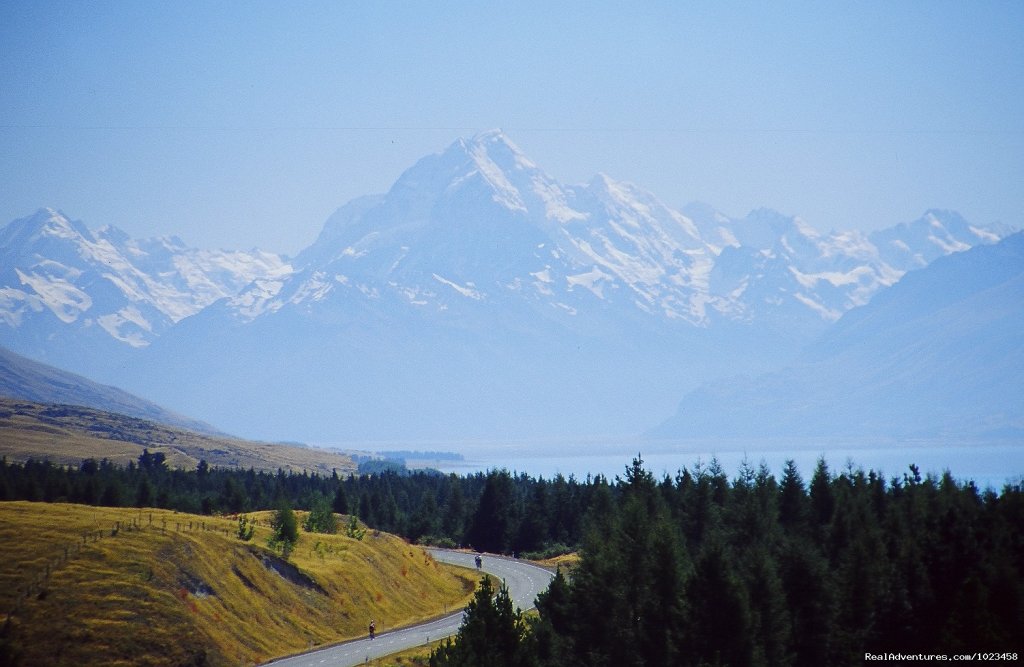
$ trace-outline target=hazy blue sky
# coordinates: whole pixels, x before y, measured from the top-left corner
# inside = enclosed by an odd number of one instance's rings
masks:
[[[405,167],[461,137],[498,126],[555,179],[575,184],[599,172],[643,186],[672,206],[700,199],[736,217],[762,205],[800,216],[819,229],[872,229],[914,219],[929,207],[956,208],[975,223],[1003,222],[1024,227],[1024,2],[587,2],[204,2],[0,1],[0,224],[50,205],[94,227],[110,222],[137,236],[177,234],[196,246],[259,247],[292,254],[314,239],[327,215],[354,196],[385,191]]]

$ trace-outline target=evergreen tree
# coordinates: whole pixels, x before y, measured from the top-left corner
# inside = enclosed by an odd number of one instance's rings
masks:
[[[457,544],[462,544],[465,530],[465,501],[462,484],[454,473],[447,478],[446,483],[448,490],[442,522],[443,533],[448,536]]]
[[[438,508],[435,493],[428,489],[423,491],[421,500],[410,520],[406,535],[411,541],[416,541],[425,536],[435,537],[439,526]]]
[[[322,494],[316,493],[311,503],[311,508],[303,524],[303,529],[307,532],[312,532],[328,534],[333,534],[337,533],[337,519],[332,510],[331,506]]]
[[[355,514],[350,514],[346,528],[346,535],[351,538],[361,541],[365,535],[365,529],[361,528],[358,522],[358,520]]]
[[[759,664],[783,666],[792,664],[793,656],[791,650],[791,625],[789,617],[789,609],[776,563],[767,549],[759,548],[748,558],[745,585],[749,601],[751,624],[751,632],[754,645],[754,663]]]
[[[116,480],[110,480],[107,484],[103,492],[100,502],[100,506],[113,507],[118,507],[122,506],[122,495],[121,484]]]
[[[363,490],[360,496],[359,501],[356,507],[356,512],[360,520],[369,525],[373,525],[377,523],[376,515],[373,510],[373,506],[371,502],[371,497],[368,491]]]
[[[788,540],[780,553],[778,570],[786,602],[790,625],[790,650],[794,658],[794,664],[803,667],[815,667],[829,663],[829,657],[832,653],[831,636],[834,626],[834,605],[827,560],[821,554],[821,550],[806,537],[795,537]]]
[[[690,580],[687,595],[690,605],[688,652],[691,660],[697,664],[748,665],[752,663],[754,649],[749,605],[745,590],[732,565],[732,560],[721,544],[710,544],[696,563],[694,575]]]
[[[238,516],[238,525],[236,533],[236,536],[243,541],[247,541],[251,540],[255,532],[256,520],[250,518],[243,514]]]
[[[573,605],[569,584],[559,567],[548,588],[538,596],[536,604],[539,616],[530,629],[531,649],[539,667],[561,667],[572,664],[571,659],[577,652],[573,643],[578,631],[576,614]]]
[[[347,495],[343,484],[339,484],[336,489],[332,505],[332,508],[335,513],[344,515],[349,513],[349,504]]]
[[[533,489],[526,507],[523,518],[520,523],[516,541],[519,550],[531,552],[540,550],[546,542],[551,521],[547,489],[547,483],[541,478],[532,485]]]
[[[163,473],[166,469],[166,456],[163,452],[150,453],[148,449],[144,449],[143,454],[138,457],[138,466],[140,470],[152,474]]]
[[[779,521],[786,530],[792,532],[799,532],[806,529],[809,510],[807,504],[806,490],[802,479],[793,460],[789,459],[785,463],[782,480],[779,491]]]
[[[139,480],[135,501],[135,507],[141,508],[146,507],[152,507],[154,500],[152,486],[147,478],[144,477]]]
[[[484,576],[474,597],[469,604],[455,640],[438,647],[431,654],[429,661],[430,667],[526,667],[532,663],[526,640],[526,625],[519,610],[514,611],[507,587],[503,584],[495,595],[489,576]]]
[[[672,665],[680,664],[685,645],[686,618],[687,612],[686,589],[689,578],[692,574],[690,564],[676,534],[665,520],[655,526],[651,544],[652,556],[652,568],[650,579],[651,594],[646,608],[643,612],[642,643],[645,664]]]
[[[467,537],[473,548],[482,551],[505,553],[509,552],[516,529],[516,503],[512,478],[506,470],[490,472],[487,476],[486,483],[482,494]]]
[[[241,512],[245,509],[246,499],[243,491],[232,476],[225,476],[222,491],[218,501],[219,506],[223,509],[231,513],[237,513]]]
[[[820,457],[810,483],[810,500],[812,512],[812,518],[816,526],[820,529],[827,525],[831,520],[835,502],[833,497],[832,480],[827,463],[824,459]],[[819,535],[823,534],[819,531]]]
[[[282,499],[278,504],[278,508],[275,512],[271,521],[272,534],[268,541],[271,548],[280,550],[286,560],[298,541],[298,524],[293,510],[286,500]]]
[[[626,604],[625,585],[626,566],[613,541],[618,532],[619,518],[612,490],[602,477],[598,479],[593,492],[592,502],[585,521],[584,538],[580,553],[580,561],[573,574],[569,594],[574,633],[565,646],[573,652],[564,658],[565,665],[610,665],[615,647],[626,641],[625,633],[634,625]]]

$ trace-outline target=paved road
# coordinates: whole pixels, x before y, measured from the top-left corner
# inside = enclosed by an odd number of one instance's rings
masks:
[[[367,638],[356,640],[268,663],[274,667],[354,667],[372,659],[378,658],[456,634],[465,613],[461,611],[431,622],[391,631],[379,632],[374,640]],[[483,570],[505,581],[509,589],[514,605],[524,610],[532,608],[537,595],[547,587],[553,575],[547,570],[526,562],[489,555],[483,555]],[[435,560],[474,569],[474,554],[432,549]]]

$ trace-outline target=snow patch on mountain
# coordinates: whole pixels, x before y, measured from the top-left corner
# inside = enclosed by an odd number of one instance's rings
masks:
[[[494,201],[511,210],[527,212],[527,208],[515,186],[508,179],[505,173],[490,157],[484,145],[480,142],[475,142],[469,150],[478,169],[454,180],[449,187],[449,191],[457,190],[464,182],[477,176],[481,175],[493,189],[493,197]]]
[[[25,300],[33,299],[45,306],[62,322],[66,324],[76,321],[81,314],[91,308],[93,302],[90,296],[63,278],[24,272],[16,267],[15,271],[21,283],[31,289],[32,293],[23,293]]]
[[[969,225],[968,228],[981,242],[991,244],[999,242],[1002,238],[1000,235],[989,230],[977,227],[973,225]]]
[[[283,278],[293,270],[280,256],[257,250],[248,252],[200,250],[188,247],[177,237],[133,240],[124,231],[108,225],[93,231],[53,209],[40,209],[36,214],[14,221],[0,231],[0,318],[11,331],[30,324],[53,333],[63,326],[71,325],[88,328],[95,324],[114,340],[133,348],[146,346],[167,329],[218,300],[236,295],[244,286],[257,279],[269,277]],[[54,315],[56,323],[40,319],[46,311]],[[13,331],[3,335],[6,341],[17,342]]]
[[[320,271],[314,273],[310,279],[303,283],[289,301],[296,304],[302,303],[306,301],[311,301],[315,302],[323,300],[333,289],[332,281],[328,279],[324,272]]]
[[[603,271],[595,265],[591,271],[576,275],[571,275],[566,277],[570,289],[577,286],[583,287],[587,289],[600,299],[604,299],[603,291],[605,281],[609,282],[613,280],[613,276]]]
[[[793,297],[814,312],[818,313],[822,319],[833,322],[839,319],[843,315],[841,311],[834,309],[829,309],[819,302],[805,294],[800,292],[796,292]],[[781,304],[781,299],[774,301],[769,301],[769,303]]]
[[[103,315],[96,319],[97,323],[111,336],[117,340],[126,343],[134,348],[139,348],[147,345],[146,334],[152,333],[152,325],[137,308],[129,306],[122,309],[116,313]]]
[[[483,294],[477,290],[472,282],[465,285],[460,285],[450,280],[443,278],[435,273],[431,275],[435,280],[450,287],[458,293],[468,298],[479,301],[485,298]]]
[[[555,183],[538,175],[534,175],[531,179],[531,190],[539,199],[543,203],[544,217],[559,224],[566,224],[573,221],[584,221],[588,218],[586,213],[574,209],[568,204],[566,193]]]
[[[285,303],[276,299],[286,283],[282,280],[272,279],[256,279],[246,289],[236,296],[226,300],[227,305],[234,310],[242,321],[250,321],[266,313],[275,312]]]

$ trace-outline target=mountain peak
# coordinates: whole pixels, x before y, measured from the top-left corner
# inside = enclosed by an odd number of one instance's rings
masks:
[[[55,218],[66,219],[66,217],[58,210],[51,207],[41,207],[29,218],[40,220],[45,219],[47,220]]]
[[[74,241],[93,240],[91,232],[79,222],[70,221],[61,211],[47,207],[38,209],[33,215],[12,221],[5,227],[0,229],[0,247],[10,247],[27,244],[30,239],[39,240],[43,238],[54,238]]]
[[[70,228],[72,225],[71,221],[60,211],[49,207],[44,207],[39,209],[32,215],[22,219],[19,222],[39,228],[48,228],[55,229]]]
[[[511,142],[500,128],[494,128],[477,133],[469,141],[470,144],[495,143],[503,142],[511,145]]]
[[[451,144],[444,154],[450,158],[461,159],[467,159],[484,173],[495,168],[505,171],[524,169],[536,169],[536,165],[524,155],[520,148],[516,145],[499,129],[493,129],[479,133],[468,139],[461,138]]]
[[[923,219],[930,220],[949,220],[953,221],[964,222],[964,218],[958,211],[950,209],[943,209],[933,208],[927,210],[922,217]]]

